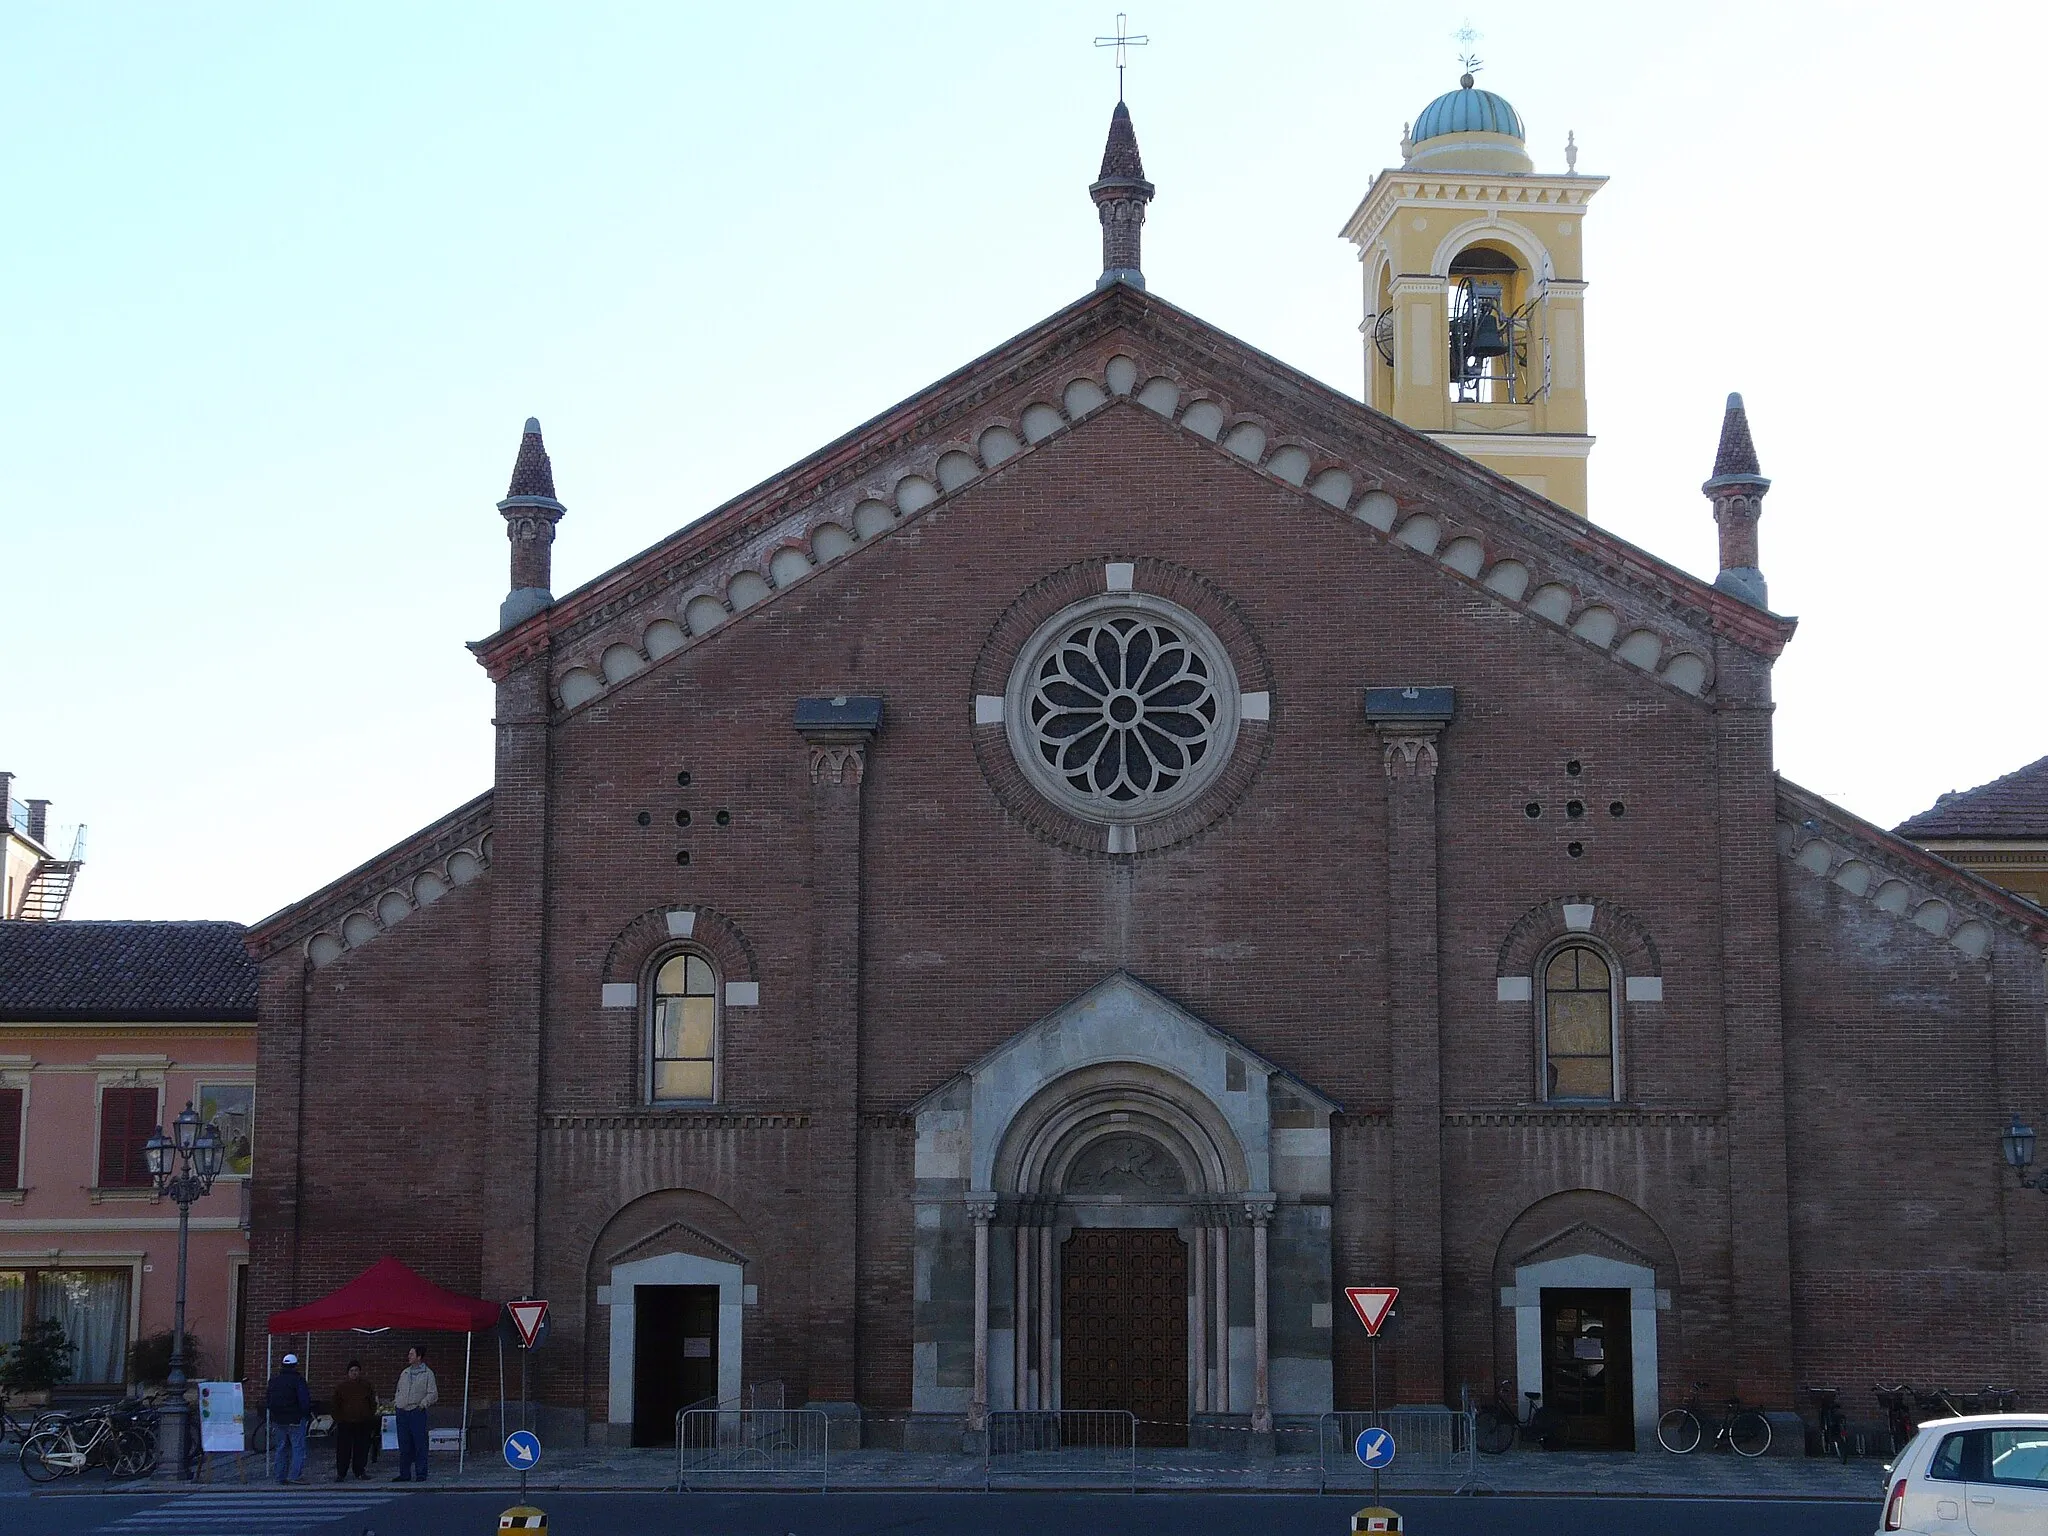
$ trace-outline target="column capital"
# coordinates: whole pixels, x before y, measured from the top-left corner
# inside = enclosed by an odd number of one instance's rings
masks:
[[[966,1205],[971,1219],[978,1224],[987,1224],[993,1221],[1000,1204],[1000,1197],[991,1192],[987,1193],[978,1192],[969,1194],[966,1198]]]
[[[1450,687],[1409,685],[1366,688],[1363,714],[1382,742],[1384,771],[1389,779],[1434,779],[1439,765],[1438,739],[1455,714],[1454,690]]]
[[[1254,1227],[1263,1227],[1269,1224],[1275,1213],[1277,1202],[1272,1194],[1259,1193],[1247,1196],[1243,1201],[1243,1209],[1247,1222]]]
[[[799,698],[794,711],[794,727],[807,743],[810,782],[815,786],[859,786],[864,780],[866,748],[882,724],[883,700],[877,696],[844,696]]]

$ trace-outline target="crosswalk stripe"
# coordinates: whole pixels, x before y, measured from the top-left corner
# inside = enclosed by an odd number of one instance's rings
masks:
[[[301,1536],[307,1529],[393,1502],[399,1495],[384,1493],[251,1490],[244,1492],[195,1493],[124,1516],[99,1529],[108,1532],[134,1532],[157,1536]]]

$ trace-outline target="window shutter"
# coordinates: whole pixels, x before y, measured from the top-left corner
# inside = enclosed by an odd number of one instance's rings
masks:
[[[20,1089],[0,1089],[0,1189],[15,1189],[20,1187],[20,1162],[21,1126],[24,1091]]]
[[[99,1182],[102,1187],[141,1187],[151,1183],[144,1148],[154,1129],[157,1116],[157,1091],[153,1088],[108,1088],[102,1090]]]

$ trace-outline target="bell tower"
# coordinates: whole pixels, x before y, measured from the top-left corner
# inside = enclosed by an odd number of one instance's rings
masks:
[[[1341,233],[1356,246],[1363,269],[1365,402],[1582,516],[1587,515],[1587,461],[1594,441],[1586,429],[1581,229],[1586,204],[1606,179],[1576,174],[1577,146],[1568,138],[1562,175],[1536,172],[1516,109],[1465,74],[1458,88],[1431,102],[1401,140],[1402,165],[1379,173]]]

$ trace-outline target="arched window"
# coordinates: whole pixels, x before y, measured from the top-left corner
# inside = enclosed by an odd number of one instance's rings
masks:
[[[651,1096],[656,1101],[714,1101],[717,1085],[718,1004],[715,972],[709,961],[696,953],[675,953],[658,967],[653,984]]]
[[[1600,952],[1585,944],[1568,944],[1556,950],[1544,965],[1541,982],[1542,1038],[1546,1100],[1614,1100],[1618,1094],[1615,1041],[1616,1014],[1612,966]]]

